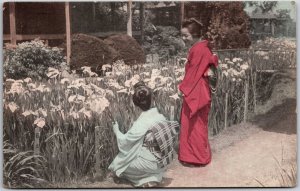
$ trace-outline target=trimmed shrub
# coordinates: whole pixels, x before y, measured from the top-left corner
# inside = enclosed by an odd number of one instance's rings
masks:
[[[64,63],[64,57],[61,50],[56,47],[50,47],[45,44],[42,40],[35,40],[28,42],[24,42],[17,45],[16,48],[6,48],[4,52],[4,78],[20,79],[22,78],[29,77],[35,79],[39,79],[46,78],[46,70],[50,67],[58,68],[63,61]]]

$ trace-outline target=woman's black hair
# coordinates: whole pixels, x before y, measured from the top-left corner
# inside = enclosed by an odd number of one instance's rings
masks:
[[[141,82],[136,83],[133,88],[134,88],[134,93],[132,98],[135,105],[139,107],[144,111],[146,111],[150,109],[151,105],[151,90],[150,88],[146,86],[144,82],[140,81]]]
[[[190,19],[184,21],[182,25],[182,28],[187,28],[192,36],[194,37],[192,38],[200,38],[202,36],[201,33],[201,29],[203,25],[202,23],[198,21],[194,18],[190,18]]]

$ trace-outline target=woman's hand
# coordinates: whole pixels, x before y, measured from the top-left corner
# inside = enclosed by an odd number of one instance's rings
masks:
[[[213,69],[212,71],[211,67],[209,67],[204,74],[205,77],[211,77],[215,75]]]
[[[179,98],[180,97],[184,97],[185,96],[180,90],[178,93]]]
[[[214,73],[211,68],[208,68],[207,75],[209,77],[214,76]]]
[[[117,122],[113,122],[113,129],[114,133],[118,132],[119,130],[119,126]]]
[[[180,66],[181,65],[185,65],[186,64],[188,60],[185,58],[180,58],[179,61]]]
[[[184,97],[184,95],[180,90],[180,85],[177,85],[177,87],[178,91],[177,89],[178,95],[180,97]]]

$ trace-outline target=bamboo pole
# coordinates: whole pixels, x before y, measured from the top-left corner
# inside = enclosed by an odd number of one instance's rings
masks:
[[[271,31],[273,37],[275,34],[275,25],[273,19],[271,22]]]
[[[9,2],[9,6],[10,20],[10,38],[11,44],[16,45],[16,27],[15,12],[15,3],[13,2]]]
[[[170,109],[170,121],[174,121],[174,106],[171,106]]]
[[[248,109],[249,90],[249,81],[247,78],[245,85],[245,94],[244,109],[244,122],[245,122],[247,121]]]
[[[65,34],[26,34],[20,35],[22,34],[17,34],[15,37],[16,41],[21,40],[32,40],[37,38],[41,39],[45,39],[49,40],[54,39],[66,39]],[[10,34],[7,34],[3,35],[3,40],[11,40],[11,36]]]
[[[34,155],[39,155],[40,153],[40,145],[39,141],[40,137],[40,128],[38,127],[35,128],[35,132],[34,147]]]
[[[225,118],[224,122],[225,120],[224,125],[224,129],[226,129],[228,125],[228,93],[226,93],[225,98]]]
[[[71,51],[71,28],[70,15],[70,11],[69,2],[65,2],[65,10],[66,26],[66,35],[67,51],[67,61],[68,65],[70,63]]]
[[[213,52],[222,52],[226,51],[224,52],[229,51],[255,51],[253,52],[260,51],[273,51],[269,49],[253,49],[245,48],[241,48],[239,49],[212,49]]]
[[[100,155],[100,142],[99,137],[101,137],[100,128],[100,126],[96,126],[95,129],[95,160],[96,158],[95,169],[97,173],[100,169],[100,160],[101,162]]]
[[[257,70],[256,65],[252,64],[255,62],[253,61],[254,55],[254,51],[252,51],[251,53],[250,51],[248,62],[249,65],[251,70],[251,77],[253,92],[253,100],[254,112],[256,115],[257,105],[257,92],[256,88],[257,80]]]
[[[133,1],[129,0],[127,4],[127,12],[128,16],[127,29],[127,35],[131,36],[132,38],[132,2]]]
[[[255,70],[254,75],[254,81],[253,90],[254,96],[253,94],[254,98],[253,97],[254,101],[254,112],[256,115],[257,107],[257,97],[256,99],[257,95],[256,88],[257,78],[257,74]]]

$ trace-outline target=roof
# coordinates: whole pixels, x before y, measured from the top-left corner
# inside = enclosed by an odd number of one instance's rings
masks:
[[[250,16],[251,19],[277,19],[277,16],[273,13],[272,12],[264,13],[257,12],[257,13],[252,12],[249,16]]]
[[[153,9],[165,7],[173,7],[177,5],[172,1],[173,2],[158,2],[160,3],[156,2],[149,2],[145,3],[145,8],[148,9]]]

